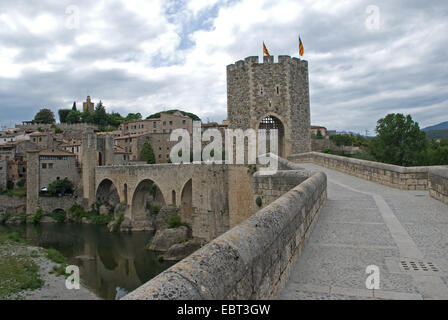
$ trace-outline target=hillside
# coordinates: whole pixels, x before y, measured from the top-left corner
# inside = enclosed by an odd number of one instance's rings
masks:
[[[448,130],[448,121],[434,125],[421,129],[426,132],[428,131],[439,130]]]
[[[436,130],[426,131],[426,136],[428,140],[432,140],[440,138],[448,139],[448,129],[446,130]]]
[[[192,113],[191,113],[176,109],[172,109],[174,110],[163,111],[170,114],[172,114],[178,111],[183,115],[187,116],[194,120],[195,121],[201,121],[201,119],[196,115]],[[160,112],[157,112],[147,117],[146,119],[159,118],[160,118]]]

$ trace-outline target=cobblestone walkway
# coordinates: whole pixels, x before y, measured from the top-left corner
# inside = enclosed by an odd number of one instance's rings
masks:
[[[371,182],[312,164],[300,164],[307,169],[326,172],[328,179],[328,197],[309,240],[295,266],[287,285],[278,298],[291,300],[302,299],[448,299],[448,206],[434,199],[430,198],[427,191],[403,191]],[[366,288],[366,268],[370,265],[377,265],[380,271],[380,290],[370,290]]]

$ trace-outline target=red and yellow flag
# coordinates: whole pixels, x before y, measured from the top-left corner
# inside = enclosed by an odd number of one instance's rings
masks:
[[[304,49],[303,44],[300,38],[300,35],[299,38],[299,52],[300,56],[303,56],[304,54]]]
[[[270,54],[266,47],[264,41],[263,44],[263,50],[264,54],[267,54],[265,55],[270,56]]]

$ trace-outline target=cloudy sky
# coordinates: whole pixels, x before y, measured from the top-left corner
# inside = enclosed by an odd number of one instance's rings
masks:
[[[220,121],[226,118],[226,65],[253,55],[262,56],[263,39],[272,54],[298,56],[298,33],[305,45],[305,59],[309,61],[311,112],[312,124],[325,126],[330,129],[347,130],[372,134],[377,120],[391,112],[409,113],[422,127],[448,120],[448,2],[444,0],[347,1],[339,0],[190,0],[124,0],[90,1],[86,0],[52,1],[0,0],[0,124],[5,125],[31,119],[40,108],[49,107],[56,113],[59,108],[69,108],[76,99],[79,106],[89,93],[95,103],[101,99],[109,111],[116,111],[121,113],[140,112],[145,116],[164,109],[178,108],[196,113],[204,120]]]

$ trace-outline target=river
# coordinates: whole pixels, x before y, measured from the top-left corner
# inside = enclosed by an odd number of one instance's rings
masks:
[[[78,224],[43,224],[39,225],[4,226],[0,224],[0,231],[18,231],[24,239],[36,246],[58,249],[67,259],[67,264],[79,266],[82,285],[96,294],[99,298],[111,300],[118,299],[154,277],[174,264],[173,262],[159,262],[157,258],[158,254],[144,248],[154,234],[146,232],[122,233],[110,233],[105,226]]]

